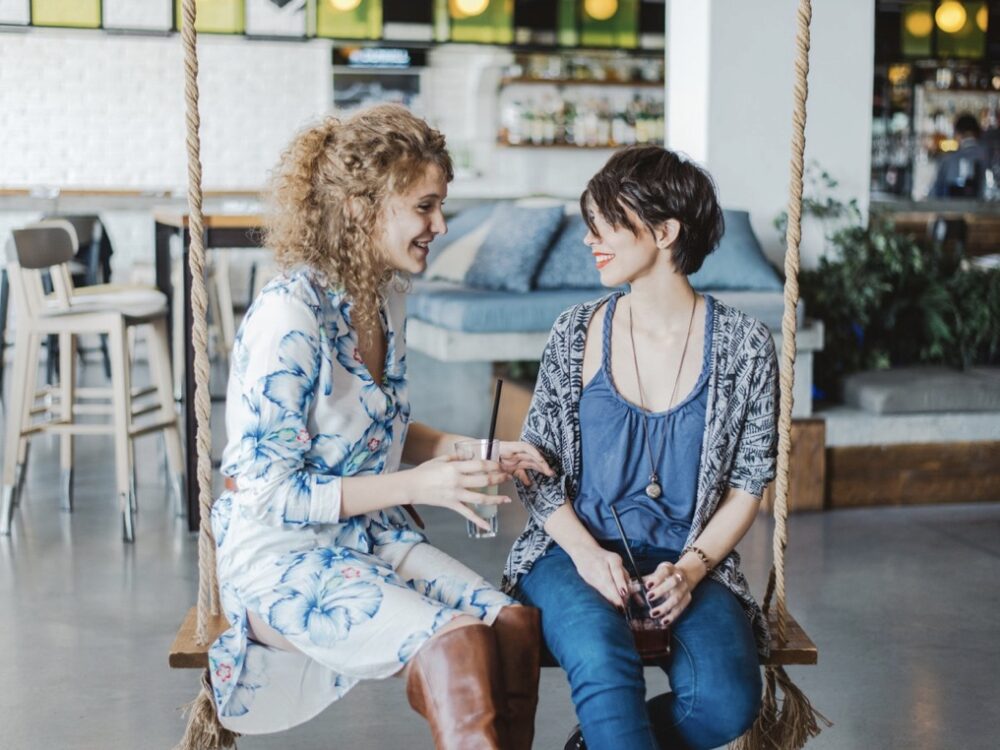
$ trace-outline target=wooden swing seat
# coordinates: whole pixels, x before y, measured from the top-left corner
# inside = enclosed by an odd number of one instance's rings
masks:
[[[818,652],[817,647],[793,617],[789,613],[786,623],[788,639],[782,643],[778,641],[775,620],[773,613],[770,618],[771,630],[771,653],[769,658],[763,662],[763,666],[816,665],[818,660]],[[203,669],[208,666],[207,647],[198,644],[196,638],[197,609],[193,606],[188,612],[176,636],[169,653],[169,667],[179,669]],[[222,614],[210,618],[208,625],[209,639],[213,641],[230,626]],[[542,666],[555,666],[554,662],[544,660]]]

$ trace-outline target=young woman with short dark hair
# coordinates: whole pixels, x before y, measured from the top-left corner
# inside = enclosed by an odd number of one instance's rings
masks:
[[[659,146],[638,146],[619,151],[588,184],[580,201],[589,230],[586,237],[604,286],[629,288],[567,310],[553,326],[522,437],[547,455],[557,474],[518,488],[531,516],[508,558],[504,586],[518,598],[542,610],[543,636],[549,650],[567,673],[579,722],[566,748],[651,750],[655,748],[715,748],[744,733],[760,709],[761,682],[758,659],[768,647],[766,621],[750,594],[734,548],[753,523],[764,488],[773,478],[776,454],[777,366],[771,334],[763,324],[691,287],[688,276],[698,270],[723,233],[723,220],[710,175],[693,163]],[[646,702],[642,663],[621,610],[627,601],[630,575],[611,506],[618,511],[655,618],[670,624],[672,656],[666,668],[672,690]]]

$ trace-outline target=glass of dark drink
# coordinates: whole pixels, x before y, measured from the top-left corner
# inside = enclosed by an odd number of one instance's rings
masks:
[[[653,607],[648,603],[642,582],[634,579],[630,581],[629,598],[626,609],[626,618],[633,636],[637,651],[644,660],[666,660],[670,655],[670,627],[661,620],[651,617],[650,612]]]

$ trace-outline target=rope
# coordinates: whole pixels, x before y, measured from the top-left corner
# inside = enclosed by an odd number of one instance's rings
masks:
[[[215,565],[215,544],[210,524],[211,496],[211,432],[210,427],[211,405],[209,390],[210,366],[207,349],[207,297],[205,281],[205,259],[199,126],[200,128],[196,19],[196,0],[183,0],[182,38],[184,50],[188,172],[189,229],[190,237],[189,266],[191,277],[192,336],[195,378],[194,405],[197,427],[196,439],[198,492],[200,512],[199,545],[199,578],[196,637],[199,644],[208,645],[207,622],[210,614],[217,615],[219,599]]]
[[[784,558],[788,540],[787,523],[787,502],[793,401],[794,367],[796,348],[797,305],[799,300],[798,274],[800,258],[801,220],[809,59],[811,11],[811,0],[800,0],[797,21],[793,122],[790,188],[786,237],[784,304],[782,323],[782,348],[780,372],[780,397],[778,457],[774,507],[773,568],[777,632],[780,642],[787,641],[786,622],[787,617]],[[770,607],[770,586],[765,601],[765,608]]]

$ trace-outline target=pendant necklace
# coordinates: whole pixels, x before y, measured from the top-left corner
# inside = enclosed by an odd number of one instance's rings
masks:
[[[649,482],[645,489],[645,494],[651,499],[658,499],[662,494],[662,489],[657,472],[657,468],[662,457],[662,452],[665,448],[666,432],[660,447],[660,456],[654,460],[649,435],[648,421],[649,413],[646,408],[644,394],[640,378],[633,332],[632,306],[629,300],[629,333],[636,378],[639,391],[640,403],[643,413],[643,435],[650,463],[650,471]],[[667,410],[672,408],[687,351],[697,304],[697,294],[695,294],[684,343]]]

